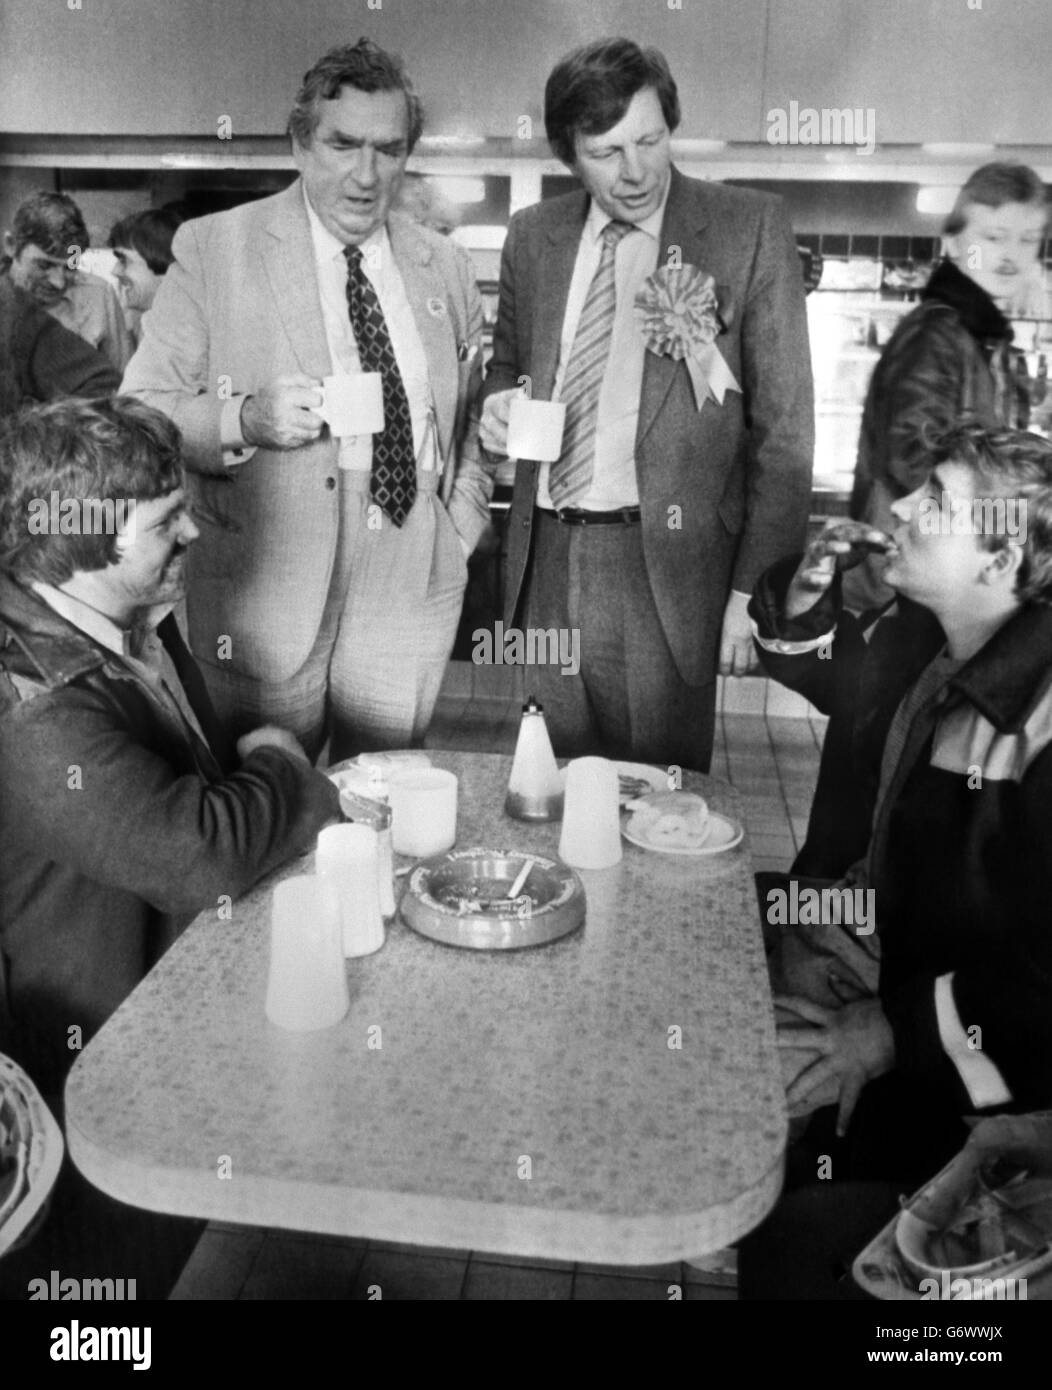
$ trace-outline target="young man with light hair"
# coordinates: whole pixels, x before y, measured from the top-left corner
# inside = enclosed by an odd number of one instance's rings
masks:
[[[817,1154],[831,1158],[833,1202],[838,1181],[884,1179],[900,1192],[918,1186],[964,1145],[966,1115],[1044,1109],[1052,1103],[1052,938],[1047,925],[1052,887],[1052,463],[1052,445],[1033,434],[962,425],[937,441],[926,481],[891,507],[897,524],[885,555],[884,580],[893,592],[934,614],[946,641],[915,678],[915,650],[895,604],[872,625],[864,625],[842,605],[839,572],[875,534],[862,523],[840,523],[763,576],[750,607],[767,669],[827,711],[862,722],[874,716],[871,647],[880,642],[884,697],[901,696],[886,737],[868,853],[851,878],[875,893],[880,966],[878,993],[830,1007],[801,994],[781,998],[780,1045],[814,1053],[786,1092],[790,1108],[820,1097],[834,1102],[818,1110],[790,1163],[791,1183],[815,1179]],[[1026,526],[1001,533],[930,525],[934,510],[983,518],[1007,513],[1025,508]],[[770,1232],[785,1231],[783,1214],[749,1248],[777,1249]],[[809,1206],[812,1222],[828,1205],[819,1193],[793,1199]],[[990,499],[1004,508],[972,505]]]

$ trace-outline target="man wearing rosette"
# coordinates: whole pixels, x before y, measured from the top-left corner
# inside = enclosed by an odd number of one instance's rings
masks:
[[[506,453],[510,402],[524,386],[537,399],[562,400],[567,406],[560,458],[549,464],[519,459],[508,533],[505,622],[535,628],[580,629],[580,673],[540,667],[530,680],[542,700],[558,755],[593,753],[708,769],[713,745],[716,673],[744,674],[753,663],[747,598],[759,573],[805,536],[813,446],[813,403],[803,284],[794,241],[778,199],[686,178],[670,164],[670,139],[680,120],[677,88],[661,53],[609,38],[573,52],[556,65],[545,88],[545,122],[552,150],[580,177],[585,191],[546,201],[513,217],[503,253],[498,314],[480,438],[490,453]]]

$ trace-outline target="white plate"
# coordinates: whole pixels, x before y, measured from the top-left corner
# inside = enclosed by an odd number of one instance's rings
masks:
[[[742,841],[744,834],[743,826],[735,820],[710,810],[709,831],[703,844],[693,848],[680,848],[654,843],[630,832],[628,819],[623,822],[621,828],[622,835],[631,843],[649,851],[688,856],[710,856],[732,849]]]
[[[619,775],[647,782],[648,790],[636,795],[647,795],[656,792],[669,791],[667,772],[654,766],[629,762],[616,762],[615,766]],[[619,793],[619,803],[622,807],[630,800],[634,799],[633,795]],[[566,770],[565,766],[560,771],[560,779],[565,788]]]

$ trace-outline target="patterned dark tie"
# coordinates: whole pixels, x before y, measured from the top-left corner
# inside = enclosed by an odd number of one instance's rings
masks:
[[[411,413],[403,380],[400,373],[383,312],[373,286],[364,272],[360,247],[347,246],[343,253],[348,265],[347,297],[350,319],[363,372],[381,373],[385,424],[383,432],[374,436],[370,487],[371,495],[396,526],[401,527],[416,498],[416,474]]]
[[[560,396],[567,406],[562,455],[552,467],[549,482],[549,491],[554,506],[559,509],[576,505],[589,490],[593,474],[600,391],[609,355],[616,308],[615,261],[617,246],[623,237],[634,230],[634,224],[612,221],[603,228],[601,258],[590,285],[575,336]]]

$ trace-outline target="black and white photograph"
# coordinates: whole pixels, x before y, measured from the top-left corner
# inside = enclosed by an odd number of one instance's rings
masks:
[[[219,1302],[264,1305],[244,1327],[262,1369],[268,1304],[292,1302],[331,1347],[333,1302],[718,1302],[685,1323],[776,1369],[801,1330],[822,1327],[835,1364],[1011,1362],[1012,1339],[1031,1336],[1052,1279],[1052,8],[1044,0],[6,0],[0,9],[0,1290],[7,1336],[42,1370],[72,1362],[174,1372]]]

